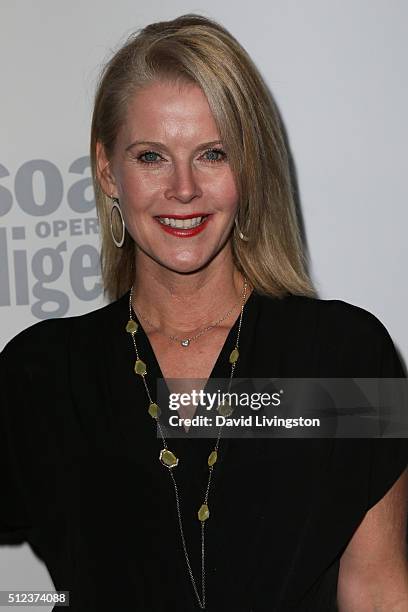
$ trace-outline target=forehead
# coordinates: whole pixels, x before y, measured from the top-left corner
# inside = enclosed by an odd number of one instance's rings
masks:
[[[218,139],[218,131],[208,102],[199,85],[162,82],[154,82],[139,90],[131,99],[128,104],[125,123],[123,127],[126,136],[149,140],[157,140],[161,138],[182,138],[186,139],[205,136],[211,139]]]

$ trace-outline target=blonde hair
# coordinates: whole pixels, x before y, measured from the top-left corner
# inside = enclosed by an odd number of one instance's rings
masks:
[[[96,143],[101,142],[109,159],[113,152],[116,137],[126,114],[127,103],[139,88],[158,80],[196,83],[206,95],[237,183],[239,198],[237,218],[241,230],[249,239],[248,243],[241,240],[235,227],[232,234],[232,251],[235,265],[258,292],[280,297],[288,293],[313,296],[315,292],[309,277],[292,192],[288,153],[275,103],[258,70],[246,52],[233,36],[217,22],[196,14],[187,14],[170,21],[154,23],[133,33],[102,70],[96,93],[92,122],[90,155],[97,210],[101,233],[101,267],[105,292],[113,301],[128,291],[134,281],[135,243],[126,230],[123,248],[117,248],[111,239],[109,199],[102,190],[96,174]],[[121,235],[119,225],[114,235]]]

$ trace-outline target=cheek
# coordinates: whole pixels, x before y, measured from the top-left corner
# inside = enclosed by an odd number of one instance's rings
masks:
[[[228,209],[233,210],[237,207],[238,203],[238,191],[234,180],[232,176],[226,176],[223,180],[219,182],[214,191],[215,198],[223,207]]]
[[[161,191],[161,185],[159,180],[152,180],[151,176],[146,176],[140,175],[136,176],[131,171],[122,175],[120,183],[120,189],[122,197],[122,201],[125,207],[135,212],[148,208],[150,204],[154,203]]]

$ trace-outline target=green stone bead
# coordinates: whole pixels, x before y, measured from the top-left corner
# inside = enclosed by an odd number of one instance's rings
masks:
[[[178,459],[170,450],[166,449],[162,449],[160,453],[159,458],[163,465],[170,468],[177,466],[179,460]]]
[[[126,326],[126,332],[133,334],[137,332],[138,328],[138,324],[133,320],[129,320]]]
[[[134,369],[136,374],[142,375],[142,376],[146,374],[147,370],[146,371],[146,366],[144,362],[142,360],[138,359],[135,364],[135,365]]]
[[[156,419],[160,417],[161,411],[159,407],[156,403],[152,403],[149,405],[148,412],[152,418]]]
[[[239,356],[239,352],[237,348],[235,348],[231,353],[229,357],[229,361],[231,364],[236,362],[238,360]]]
[[[212,451],[208,458],[208,464],[210,467],[214,465],[216,463],[217,459],[217,451],[213,450],[215,451]]]
[[[226,417],[230,416],[233,412],[234,408],[225,400],[225,401],[218,405],[217,410],[220,415]]]
[[[209,514],[209,509],[207,504],[202,504],[198,512],[198,519],[202,522],[206,521],[209,517],[210,513]]]

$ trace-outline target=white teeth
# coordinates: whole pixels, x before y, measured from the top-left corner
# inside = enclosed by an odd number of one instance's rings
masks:
[[[205,217],[199,217],[188,219],[179,219],[158,217],[159,221],[163,224],[173,227],[184,229],[190,229],[199,225],[204,218]]]

